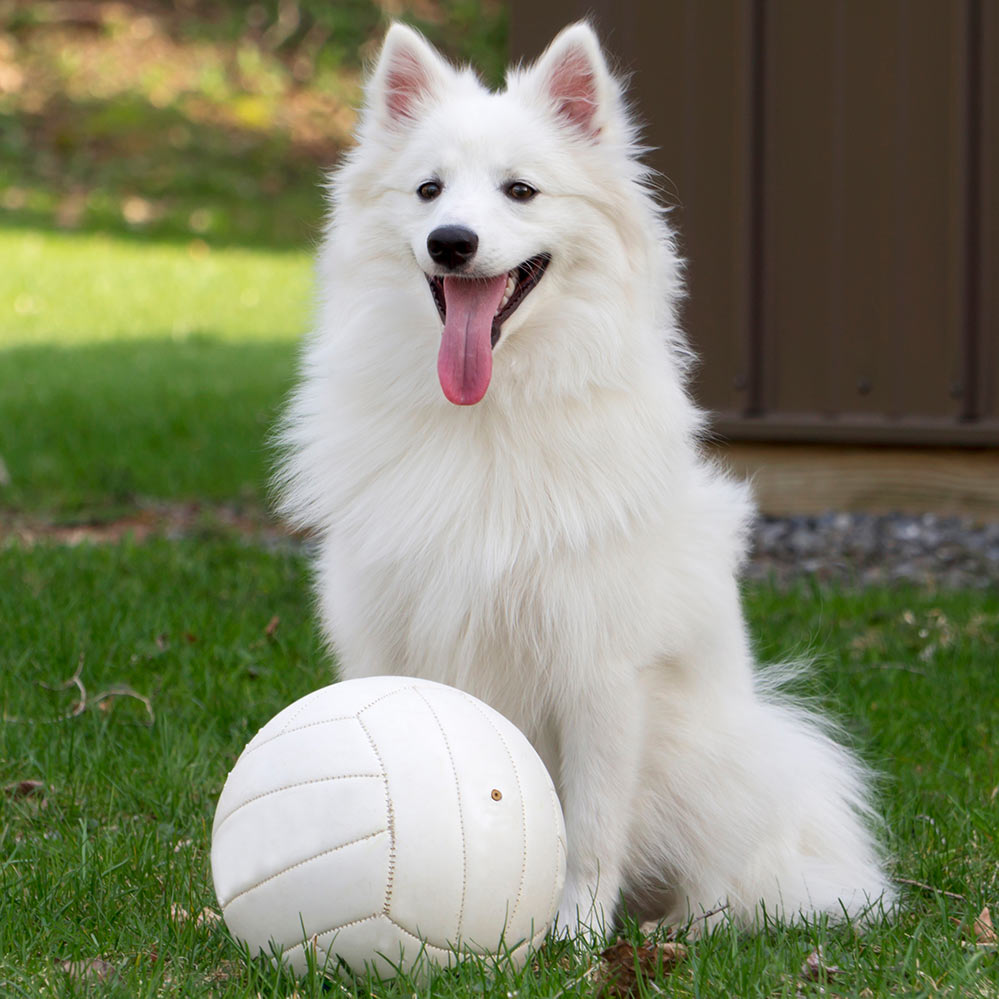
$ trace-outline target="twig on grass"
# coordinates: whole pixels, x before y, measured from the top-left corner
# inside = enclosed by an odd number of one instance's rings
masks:
[[[106,700],[117,697],[130,697],[142,703],[146,710],[150,726],[154,723],[155,718],[150,699],[140,694],[128,685],[122,684],[116,684],[106,690],[98,693],[91,699],[90,704],[97,705]]]
[[[140,694],[127,684],[116,684],[90,697],[81,677],[85,657],[81,653],[77,667],[72,676],[60,684],[54,686],[39,681],[40,686],[49,691],[60,691],[75,687],[79,692],[79,698],[70,711],[53,719],[43,719],[44,722],[53,723],[70,720],[83,714],[87,709],[117,697],[129,697],[139,701],[145,708],[150,726],[156,721],[150,698]],[[14,723],[37,723],[39,719],[27,719],[3,713],[3,721]]]
[[[77,667],[72,676],[59,685],[53,686],[40,681],[39,685],[44,689],[52,691],[62,691],[74,686],[79,690],[80,698],[69,713],[57,720],[65,720],[78,716],[86,709],[88,695],[81,678],[84,661],[84,654],[80,653]]]
[[[928,891],[965,902],[967,902],[967,898],[961,894],[941,889],[925,883],[910,879],[897,877],[892,879],[897,883],[919,888]]]
[[[697,916],[692,918],[685,924],[678,924],[670,929],[665,938],[667,942],[675,941],[681,933],[689,933],[696,923],[705,922],[713,916],[718,914],[726,910],[730,907],[730,903],[726,902]]]

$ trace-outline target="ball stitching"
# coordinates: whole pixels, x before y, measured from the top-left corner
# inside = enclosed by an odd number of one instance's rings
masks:
[[[235,901],[260,887],[293,870],[322,857],[389,832],[387,828],[372,832],[343,844],[321,851],[309,857],[303,859],[283,869],[240,891],[221,905],[223,912]]]
[[[248,745],[241,754],[240,759],[253,753],[281,737],[295,732],[299,732],[310,728],[337,722],[356,720],[354,715],[346,715],[322,719],[292,728],[284,728],[267,739],[255,744]],[[296,712],[296,716],[302,712]]]
[[[429,939],[422,937],[408,929],[388,914],[386,918],[399,930],[420,943],[424,947],[429,950],[435,950],[450,957],[454,956],[456,951],[454,946],[450,944],[438,944],[432,943]],[[466,947],[464,948],[468,953],[477,954],[487,954],[491,952],[486,951],[480,952]]]
[[[462,855],[462,890],[459,908],[456,936],[460,940],[463,921],[468,882],[468,864],[465,821],[462,805],[462,795],[455,762],[448,737],[434,708],[418,689],[415,689],[416,694],[424,702],[437,725],[443,739],[451,766],[456,794],[461,836],[460,838]]]
[[[356,715],[359,716],[382,701],[394,696],[400,693],[407,692],[417,689],[417,684],[409,684],[408,686],[396,688],[380,695],[369,702],[356,711]]]
[[[548,912],[548,923],[551,924],[556,915],[559,901],[558,892],[558,866],[556,866]],[[552,813],[557,825],[561,806],[556,793],[553,788],[551,793]],[[557,852],[556,860],[559,852],[567,858],[567,848],[560,834],[556,839]]]
[[[525,797],[518,770],[508,744],[500,729],[489,715],[482,711],[475,699],[465,696],[469,703],[488,723],[492,727],[504,748],[513,771],[519,794],[521,806],[522,854],[521,871],[517,893],[513,906],[507,920],[512,924],[522,899],[526,879],[527,857],[527,822]]]
[[[346,774],[310,779],[283,785],[258,794],[246,799],[234,807],[222,818],[215,821],[213,835],[217,834],[219,829],[237,812],[249,804],[271,795],[285,791],[309,785],[339,780],[356,779],[385,779],[385,773],[361,773],[359,774]]]
[[[395,873],[396,847],[395,822],[391,795],[389,787],[388,774],[384,761],[368,728],[358,715],[357,721],[368,740],[383,772],[386,798],[388,831],[389,835],[389,856],[385,900],[383,910],[383,914],[388,917],[390,909]]]
[[[300,948],[304,949],[307,944],[331,933],[337,933],[346,928],[383,917],[383,913],[373,913],[373,914],[343,923],[337,925],[316,933],[311,934],[307,942],[299,942],[284,948],[281,952],[282,956],[286,955],[296,948]]]

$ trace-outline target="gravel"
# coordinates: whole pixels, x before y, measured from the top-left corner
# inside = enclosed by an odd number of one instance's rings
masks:
[[[859,585],[874,585],[898,582],[953,588],[999,588],[999,522],[980,523],[960,518],[932,515],[829,513],[817,516],[758,517],[753,534],[753,550],[745,572],[746,578],[786,583],[805,578]]]
[[[953,588],[994,589],[999,597],[999,520],[983,523],[961,518],[932,515],[838,513],[784,517],[760,515],[752,531],[752,551],[743,575],[752,580],[774,580],[781,585],[805,578],[851,585],[879,585],[901,582]],[[232,507],[179,504],[148,504],[135,514],[116,521],[65,525],[27,518],[0,519],[0,550],[5,543],[114,543],[128,534],[138,540],[155,535],[176,538],[196,536],[207,531],[236,532],[249,542],[277,551],[312,551],[312,545],[305,537],[293,535],[261,511],[247,512]]]

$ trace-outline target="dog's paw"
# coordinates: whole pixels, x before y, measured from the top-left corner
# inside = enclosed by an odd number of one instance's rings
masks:
[[[585,886],[576,887],[567,885],[555,917],[553,932],[558,936],[568,936],[582,946],[599,943],[605,934],[606,918],[613,914],[605,912],[604,907],[595,897],[593,891]]]

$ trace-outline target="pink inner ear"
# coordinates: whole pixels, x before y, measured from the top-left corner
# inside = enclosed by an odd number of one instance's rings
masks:
[[[549,79],[549,92],[556,105],[559,116],[594,137],[598,131],[595,125],[597,106],[596,79],[594,69],[586,53],[579,49],[573,49],[568,52],[554,68]]]
[[[386,75],[385,88],[386,107],[393,118],[404,118],[409,119],[415,117],[415,107],[429,88],[430,83],[429,78],[422,64],[409,52],[400,52],[395,57]]]

